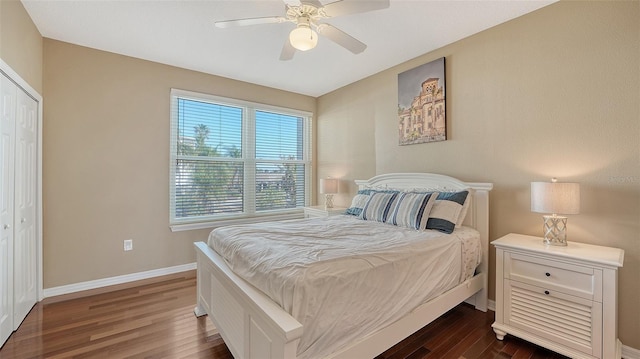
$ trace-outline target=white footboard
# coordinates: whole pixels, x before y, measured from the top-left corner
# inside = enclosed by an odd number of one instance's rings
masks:
[[[296,357],[297,346],[302,334],[302,325],[263,294],[231,272],[220,256],[203,242],[195,243],[197,258],[197,306],[194,311],[197,316],[207,314],[219,331],[227,346],[235,358],[267,358],[292,359]]]
[[[301,324],[262,293],[238,277],[227,267],[222,258],[203,242],[196,242],[198,273],[197,306],[194,310],[196,317],[207,314],[221,334],[229,349],[235,358],[286,359],[294,359],[303,328]],[[396,322],[328,356],[335,359],[370,358],[381,353],[471,296],[481,296],[480,302],[486,303],[486,273],[479,274],[415,309]]]

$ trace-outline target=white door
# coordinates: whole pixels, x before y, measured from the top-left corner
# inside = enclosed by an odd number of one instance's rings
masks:
[[[37,299],[37,254],[36,250],[37,242],[36,220],[37,142],[38,103],[19,88],[17,92],[16,110],[15,161],[14,237],[14,330],[18,327],[35,304]]]
[[[13,225],[14,210],[13,206],[14,198],[14,147],[15,125],[15,103],[17,86],[4,75],[0,73],[0,347],[14,330],[13,323]]]

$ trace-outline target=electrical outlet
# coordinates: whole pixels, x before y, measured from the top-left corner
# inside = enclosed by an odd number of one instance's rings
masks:
[[[127,239],[129,240],[124,240],[124,251],[129,251],[133,250],[133,240],[131,239]]]

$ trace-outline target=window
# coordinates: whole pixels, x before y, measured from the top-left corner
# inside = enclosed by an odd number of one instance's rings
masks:
[[[299,215],[300,209],[309,203],[311,162],[310,143],[311,113],[172,89],[171,95],[171,146],[170,211],[172,230],[203,228],[222,222],[250,222],[260,218],[290,218],[294,214]]]

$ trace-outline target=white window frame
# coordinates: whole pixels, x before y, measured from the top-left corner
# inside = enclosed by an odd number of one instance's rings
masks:
[[[170,184],[169,192],[170,202],[170,227],[173,232],[209,228],[232,224],[252,223],[266,221],[302,218],[303,214],[303,208],[285,209],[255,212],[255,192],[256,162],[276,162],[280,163],[283,161],[255,160],[255,111],[271,112],[305,118],[303,135],[304,147],[304,159],[286,162],[301,164],[305,165],[305,207],[311,203],[312,187],[312,128],[313,114],[309,112],[234,99],[177,89],[171,89],[170,102]],[[244,195],[243,202],[245,211],[239,214],[219,215],[186,219],[176,218],[176,199],[175,194],[177,162],[178,122],[178,99],[183,99],[209,102],[225,106],[239,107],[243,109],[242,149],[244,165]]]

